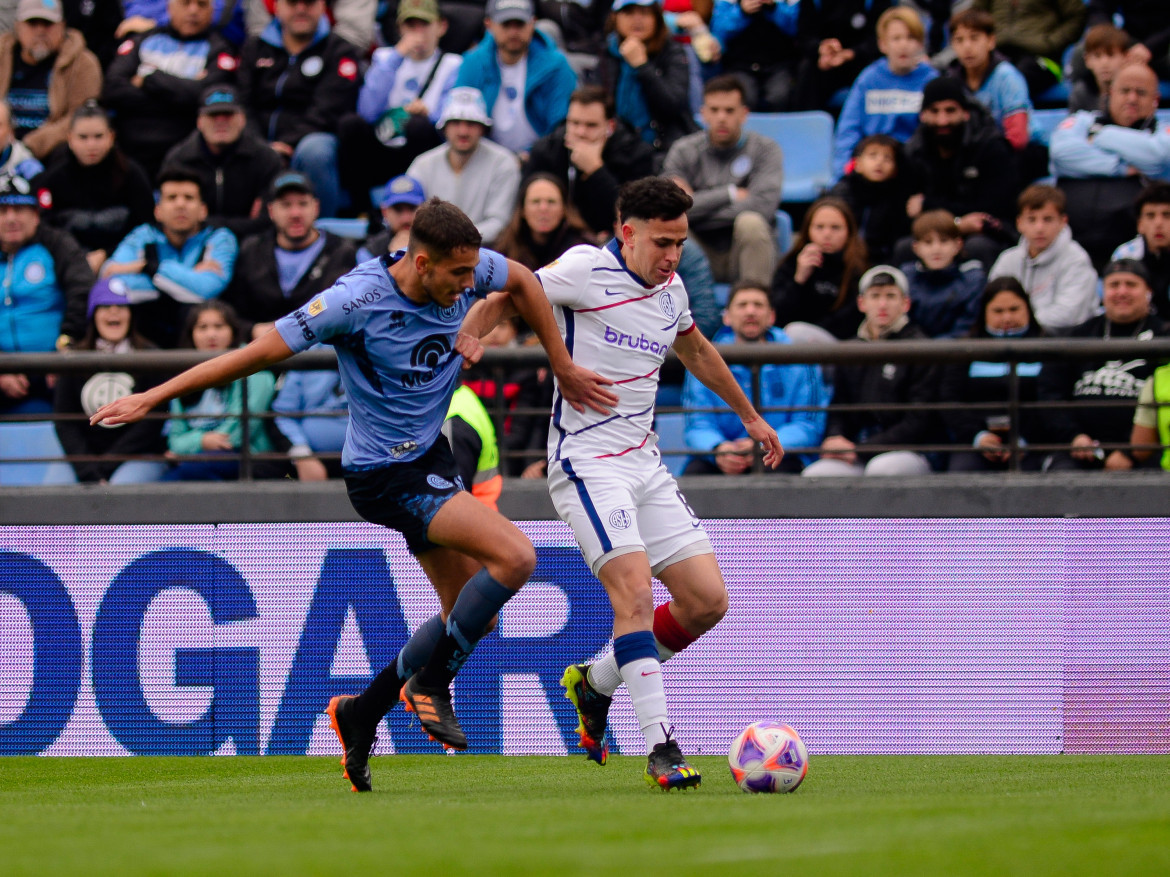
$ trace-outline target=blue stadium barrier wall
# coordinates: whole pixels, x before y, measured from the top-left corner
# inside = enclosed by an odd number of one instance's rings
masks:
[[[717,628],[666,665],[672,718],[685,751],[718,755],[749,721],[783,720],[800,730],[812,753],[979,753],[1170,752],[1170,520],[1159,518],[914,518],[885,520],[830,517],[818,519],[722,519],[706,521],[731,593],[730,612]],[[323,712],[331,695],[358,691],[396,652],[411,630],[437,610],[436,599],[398,535],[358,522],[0,526],[0,753],[60,755],[193,754],[336,754],[339,750]],[[605,653],[612,619],[604,596],[560,521],[530,521],[520,524],[538,548],[537,572],[480,646],[456,683],[456,703],[475,753],[573,754],[575,719],[557,684],[564,666]],[[439,752],[398,708],[380,731],[379,752]],[[627,697],[618,694],[612,724],[617,750],[636,754],[642,747]]]

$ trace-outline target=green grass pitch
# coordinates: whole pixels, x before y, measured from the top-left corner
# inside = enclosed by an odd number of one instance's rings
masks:
[[[0,875],[378,875],[651,875],[828,874],[869,875],[1161,875],[1170,874],[1170,756],[1006,756],[813,756],[805,784],[791,795],[745,795],[733,785],[724,758],[695,758],[705,777],[701,790],[665,794],[643,784],[641,758],[615,756],[604,769],[576,757],[390,756],[373,759],[374,793],[352,794],[335,758],[266,757],[93,759],[0,758]]]

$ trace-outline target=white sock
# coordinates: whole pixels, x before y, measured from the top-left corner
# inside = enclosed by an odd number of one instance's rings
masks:
[[[620,668],[621,678],[626,685],[638,721],[649,750],[666,740],[669,723],[660,662],[654,658],[641,658],[627,663]]]
[[[622,684],[622,678],[615,657],[612,652],[591,665],[587,676],[589,684],[598,692],[608,697],[612,697],[617,688]],[[655,639],[660,663],[664,662],[675,654]]]

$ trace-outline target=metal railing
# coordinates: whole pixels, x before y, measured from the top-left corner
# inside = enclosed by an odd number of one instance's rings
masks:
[[[753,372],[754,403],[759,409],[759,371],[762,366],[788,363],[830,365],[927,362],[940,365],[978,361],[1007,363],[1009,367],[1008,396],[1003,402],[980,405],[942,401],[912,407],[941,413],[958,407],[1002,411],[1006,405],[1011,422],[1007,438],[1013,469],[1018,467],[1021,448],[1019,430],[1022,412],[1076,408],[1076,402],[1026,402],[1021,400],[1018,367],[1020,363],[1144,358],[1158,364],[1170,362],[1170,338],[1143,341],[1046,338],[1038,339],[945,340],[822,344],[723,344],[718,349],[728,362],[747,366]],[[213,356],[195,351],[152,351],[123,354],[80,352],[29,354],[0,354],[0,373],[51,374],[127,371],[131,363],[134,373],[174,374]],[[501,437],[508,417],[548,417],[548,409],[508,407],[503,388],[517,368],[537,368],[548,363],[540,347],[489,349],[473,373],[494,380],[495,400],[485,400]],[[276,414],[248,414],[247,385],[244,381],[241,449],[237,455],[220,455],[219,460],[239,459],[241,479],[250,479],[255,461],[287,459],[283,454],[251,452],[251,431]],[[280,365],[280,370],[311,370],[336,368],[336,356],[329,350],[298,354]],[[912,446],[919,453],[972,451],[970,444],[941,443]],[[0,422],[47,421],[80,416],[41,413],[0,417]],[[508,452],[501,441],[502,458],[534,460],[543,455],[537,451]],[[161,456],[66,457],[76,461],[140,459],[162,460]],[[1092,400],[1093,407],[1134,407],[1133,400]],[[1044,453],[1065,449],[1069,446],[1028,444],[1029,453]],[[58,461],[61,457],[7,457],[7,462]],[[878,405],[845,406],[829,404],[829,411],[844,411],[851,407],[877,412]],[[867,453],[902,449],[906,446],[866,446]],[[663,371],[682,373],[672,353]],[[680,406],[659,407],[659,414],[684,412]],[[785,448],[790,453],[815,453],[818,448]],[[162,420],[171,419],[171,414],[159,411],[149,416]],[[905,410],[909,405],[889,405],[880,410]],[[808,408],[762,409],[762,411],[800,411]],[[1106,452],[1129,444],[1103,445]],[[690,455],[691,451],[679,449],[671,452]]]

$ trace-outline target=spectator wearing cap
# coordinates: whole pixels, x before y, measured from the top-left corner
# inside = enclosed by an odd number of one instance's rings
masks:
[[[354,111],[359,88],[357,55],[352,45],[331,31],[323,0],[275,0],[275,17],[260,35],[248,39],[242,49],[239,76],[240,92],[252,125],[274,149],[311,180],[324,216],[336,216],[345,203],[338,170],[338,126],[342,117]]]
[[[917,184],[918,194],[911,197],[906,211],[912,220],[925,211],[943,209],[955,214],[957,226],[964,237],[966,254],[982,263],[985,271],[989,270],[999,253],[1013,242],[1010,232],[1005,231],[1014,218],[1018,186],[1014,151],[986,110],[979,104],[970,102],[961,82],[952,76],[929,81],[924,90],[918,126],[906,146],[905,153],[910,174]],[[896,262],[909,262],[913,258],[908,238],[895,247]]]
[[[370,190],[403,173],[417,155],[442,144],[443,139],[436,126],[443,105],[461,67],[462,55],[440,51],[438,42],[448,26],[436,0],[400,0],[397,13],[399,40],[394,46],[376,49],[358,96],[357,113],[342,118],[339,130],[339,166],[342,184],[349,195],[352,207],[360,211],[369,203]]]
[[[661,159],[678,139],[698,130],[690,101],[691,63],[682,44],[673,39],[657,0],[614,0],[605,51],[599,63],[598,73],[601,83],[614,97],[617,117],[627,121],[643,141],[650,145]]]
[[[577,85],[577,77],[567,59],[546,35],[535,29],[535,14],[532,0],[489,0],[486,9],[487,34],[478,46],[465,54],[455,85],[479,88],[490,111],[492,139],[518,154],[527,153],[537,139],[548,134],[566,117],[570,97]]]
[[[0,175],[0,269],[6,279],[3,296],[0,300],[0,352],[9,353],[49,352],[67,347],[84,332],[86,323],[86,299],[95,279],[82,250],[70,235],[41,223],[39,195],[24,177]],[[0,413],[51,410],[51,394],[42,375],[4,374],[0,376]]]
[[[223,84],[206,89],[202,97],[195,130],[168,153],[162,171],[179,170],[199,177],[204,200],[209,210],[208,225],[227,227],[240,239],[265,229],[269,223],[264,207],[265,197],[272,180],[283,170],[282,159],[264,140],[248,129],[246,116],[235,86]]]
[[[119,244],[102,269],[102,277],[122,276],[131,304],[139,305],[140,331],[161,348],[172,348],[176,345],[187,312],[191,306],[219,296],[230,281],[237,260],[238,245],[235,236],[228,229],[205,227],[208,209],[202,197],[200,178],[173,169],[159,178],[159,199],[154,212],[155,223],[138,226]]]
[[[6,99],[0,97],[0,174],[20,176],[30,180],[43,170],[43,165],[23,142],[16,138],[11,124],[12,114],[11,107]]]
[[[1108,259],[1114,248],[1127,241],[1133,230],[1132,206],[1144,184],[1151,180],[1170,180],[1170,132],[1155,116],[1159,98],[1158,80],[1152,69],[1142,64],[1128,64],[1116,74],[1110,85],[1107,108],[1104,112],[1081,111],[1068,118],[1053,132],[1050,141],[1051,166],[1059,187],[1068,195],[1069,222],[1074,235],[1098,266]]]
[[[819,459],[804,469],[803,476],[908,476],[929,474],[932,465],[925,454],[914,450],[869,451],[866,446],[923,445],[941,439],[941,425],[929,407],[937,398],[941,376],[939,366],[929,363],[844,364],[837,366],[834,379],[833,408],[830,412]],[[928,335],[908,318],[911,305],[908,281],[901,271],[890,265],[878,265],[866,272],[859,282],[858,308],[865,317],[853,342],[926,340]]]
[[[509,222],[520,180],[520,170],[516,156],[510,149],[483,137],[492,124],[481,93],[475,88],[457,87],[452,89],[439,123],[447,143],[418,156],[406,173],[420,182],[428,195],[452,202],[467,214],[476,225],[484,240],[494,240]]]
[[[242,242],[234,278],[224,297],[236,310],[245,337],[258,337],[270,329],[276,320],[307,303],[315,294],[329,287],[355,266],[355,245],[329,232],[318,230],[314,225],[319,216],[320,207],[311,182],[306,175],[288,170],[275,177],[268,198],[267,212],[272,224],[271,228]]]
[[[19,0],[14,31],[0,36],[0,94],[6,94],[11,113],[11,125],[14,132],[37,158],[43,159],[66,139],[72,113],[88,99],[97,96],[101,92],[102,70],[96,56],[86,48],[85,40],[81,33],[65,26],[60,0]]]
[[[382,230],[369,237],[358,251],[357,259],[359,263],[383,254],[405,249],[409,242],[410,230],[416,210],[426,199],[424,189],[419,181],[404,174],[389,181],[379,192],[377,200],[384,226]]]
[[[37,183],[51,194],[51,204],[46,208],[43,218],[50,225],[68,231],[86,251],[90,266],[96,273],[118,243],[137,226],[151,220],[155,204],[153,187],[144,170],[117,147],[111,122],[106,111],[92,98],[73,114],[66,149],[56,155]]]
[[[89,374],[69,372],[58,375],[54,389],[54,412],[64,417],[53,422],[62,447],[69,456],[108,457],[101,460],[71,460],[77,482],[123,484],[157,481],[167,469],[163,461],[119,459],[127,455],[162,455],[166,449],[162,434],[163,420],[150,419],[114,427],[90,426],[88,420],[101,405],[127,395],[147,390],[166,379],[166,375],[142,371],[128,358],[124,364],[111,370]],[[156,348],[135,330],[134,313],[121,278],[98,280],[89,293],[86,331],[72,349],[121,355]]]
[[[1054,360],[1043,363],[1038,384],[1039,401],[1077,404],[1046,411],[1047,441],[1069,445],[1069,450],[1052,454],[1045,467],[1049,471],[1108,469],[1119,470],[1132,468],[1134,460],[1129,446],[1134,410],[1145,384],[1159,363],[1142,357],[1112,355],[1069,360]],[[1167,334],[1167,324],[1151,311],[1152,292],[1147,271],[1137,260],[1124,259],[1111,262],[1102,271],[1104,312],[1079,325],[1068,334],[1070,338],[1144,341]],[[1130,407],[1116,407],[1116,403],[1129,400]]]
[[[709,80],[704,89],[702,113],[706,129],[678,140],[667,155],[662,171],[691,194],[695,202],[688,215],[692,235],[707,255],[716,281],[733,282],[746,278],[772,278],[779,258],[773,230],[774,216],[780,204],[783,173],[782,151],[773,139],[744,129],[749,113],[743,81],[734,74],[724,74]]]
[[[101,103],[114,112],[119,143],[128,154],[142,165],[152,179],[156,177],[167,152],[194,129],[201,96],[209,86],[234,82],[238,64],[234,49],[222,36],[212,30],[212,9],[210,0],[169,0],[170,21],[142,33],[127,37],[117,48],[116,57],[107,70]]]
[[[570,204],[576,208],[593,232],[607,235],[612,233],[618,189],[622,183],[652,175],[654,171],[655,155],[651,147],[640,139],[626,122],[616,118],[613,97],[600,85],[585,85],[572,93],[566,120],[534,144],[524,168],[526,173],[545,172],[558,177],[567,187]]]

